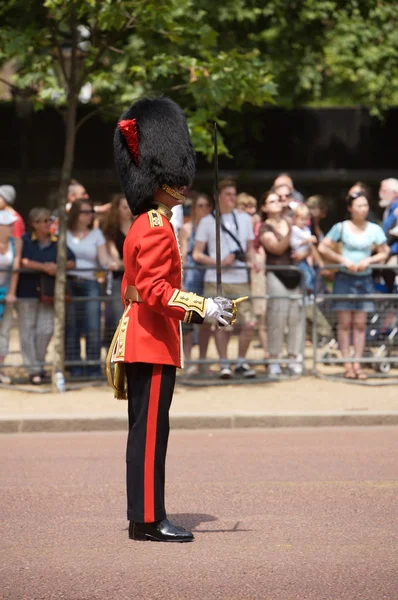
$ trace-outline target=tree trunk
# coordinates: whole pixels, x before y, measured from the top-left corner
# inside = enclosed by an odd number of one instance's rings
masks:
[[[67,108],[65,120],[65,143],[64,156],[58,193],[59,227],[57,258],[57,268],[54,297],[54,351],[52,381],[52,391],[63,391],[57,387],[56,375],[59,370],[64,376],[65,358],[65,301],[66,279],[67,250],[66,239],[66,207],[67,191],[73,169],[76,132],[76,118],[78,95],[79,91],[76,84],[78,76],[76,12],[74,6],[72,6],[70,24],[72,41],[70,71],[66,81],[67,87]]]
[[[53,391],[57,391],[55,375],[58,370],[64,373],[65,345],[65,300],[66,278],[67,249],[66,240],[66,203],[68,186],[71,179],[74,157],[77,98],[76,94],[70,94],[69,99],[66,117],[66,132],[64,158],[58,195],[59,225],[57,257],[57,269],[55,285],[55,290],[54,309],[55,313],[54,332],[54,353],[53,364],[52,385]]]

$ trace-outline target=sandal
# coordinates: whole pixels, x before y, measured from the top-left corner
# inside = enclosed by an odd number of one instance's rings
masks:
[[[347,379],[355,379],[357,378],[356,373],[352,367],[350,367],[346,369],[344,373],[344,378]]]
[[[356,369],[358,370],[354,370],[355,378],[359,380],[366,380],[368,379],[368,375],[362,370],[360,369]]]

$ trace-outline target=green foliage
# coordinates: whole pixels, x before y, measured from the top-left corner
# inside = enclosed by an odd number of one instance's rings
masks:
[[[17,71],[13,86],[34,92],[36,107],[51,102],[61,109],[67,105],[70,94],[78,92],[84,84],[91,83],[93,91],[93,103],[115,116],[133,100],[145,94],[164,93],[174,98],[186,111],[196,149],[210,158],[213,121],[219,119],[225,109],[240,111],[247,105],[262,106],[277,99],[279,104],[289,107],[306,104],[321,106],[359,104],[369,107],[373,113],[380,114],[398,101],[398,35],[396,2],[391,0],[226,0],[220,3],[202,0],[3,0],[0,10],[0,61],[16,59]],[[75,77],[70,78],[71,58],[63,56],[68,45],[76,48]],[[227,152],[221,141],[221,150]]]
[[[17,62],[17,75],[13,83],[17,88],[34,91],[37,106],[51,101],[60,108],[67,107],[71,94],[79,93],[83,85],[90,83],[93,90],[93,102],[117,115],[135,99],[145,94],[164,93],[174,98],[186,110],[196,150],[210,157],[212,149],[212,125],[225,107],[239,111],[246,102],[259,106],[272,101],[276,88],[258,50],[246,39],[232,45],[228,36],[221,38],[217,26],[226,21],[238,28],[243,21],[256,19],[250,3],[243,0],[226,0],[216,12],[208,10],[210,2],[187,0],[44,0],[7,0],[0,32],[0,61],[14,58]],[[220,150],[227,152],[221,139]],[[69,56],[64,55],[69,48]]]
[[[266,19],[258,29],[257,40],[261,40],[259,47],[278,86],[280,102],[288,107],[295,104],[334,105],[360,104],[369,108],[373,114],[379,114],[398,103],[398,14],[396,0],[288,0],[284,2],[273,2]]]

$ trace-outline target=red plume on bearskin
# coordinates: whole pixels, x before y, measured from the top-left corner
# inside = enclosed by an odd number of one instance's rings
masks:
[[[136,119],[129,119],[125,120],[118,121],[118,127],[121,132],[126,140],[128,146],[135,162],[138,167],[139,163],[139,143]]]
[[[135,102],[122,114],[115,130],[114,143],[115,166],[122,188],[132,212],[136,215],[150,208],[155,191],[165,184],[174,189],[190,185],[194,177],[196,164],[195,154],[190,138],[185,115],[179,106],[169,98],[143,98]]]

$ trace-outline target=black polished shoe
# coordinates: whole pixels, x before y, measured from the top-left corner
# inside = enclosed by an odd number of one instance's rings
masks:
[[[183,528],[174,525],[166,519],[151,523],[138,523],[130,520],[129,529],[129,538],[140,541],[178,542],[189,542],[194,540],[193,534]]]

